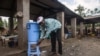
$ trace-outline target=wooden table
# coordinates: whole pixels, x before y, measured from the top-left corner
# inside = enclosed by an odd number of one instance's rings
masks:
[[[9,42],[11,38],[14,38],[14,41],[16,37],[16,41],[18,36],[19,35],[12,35],[10,36],[1,36],[2,44],[4,46],[8,46],[8,42]]]

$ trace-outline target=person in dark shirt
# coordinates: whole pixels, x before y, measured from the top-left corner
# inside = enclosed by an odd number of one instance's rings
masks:
[[[67,25],[66,23],[64,27],[65,39],[69,38],[68,37],[68,30]]]

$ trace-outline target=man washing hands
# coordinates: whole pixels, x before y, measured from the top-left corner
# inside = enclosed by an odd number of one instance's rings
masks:
[[[38,18],[37,23],[39,23],[41,32],[41,34],[40,38],[41,38],[37,44],[38,45],[40,45],[42,41],[50,35],[51,37],[51,50],[52,54],[57,54],[56,51],[56,40],[58,43],[58,54],[61,55],[62,55],[62,47],[61,34],[61,23],[57,20],[53,18],[45,18],[44,20],[42,16],[41,16],[39,17]]]

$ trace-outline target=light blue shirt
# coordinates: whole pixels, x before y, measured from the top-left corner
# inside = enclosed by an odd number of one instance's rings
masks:
[[[45,28],[44,30],[42,26],[41,28],[40,26],[41,30],[40,28],[41,32],[40,38],[47,38],[50,34],[52,31],[56,31],[57,29],[61,28],[61,23],[57,20],[53,18],[46,18],[45,21],[45,26],[43,27]]]

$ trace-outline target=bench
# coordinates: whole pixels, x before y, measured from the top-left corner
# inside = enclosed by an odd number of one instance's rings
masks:
[[[13,40],[15,42],[17,42],[17,39],[18,35],[14,35],[10,36],[0,36],[2,44],[2,46],[8,47],[6,46],[8,46],[8,42],[12,41]]]

